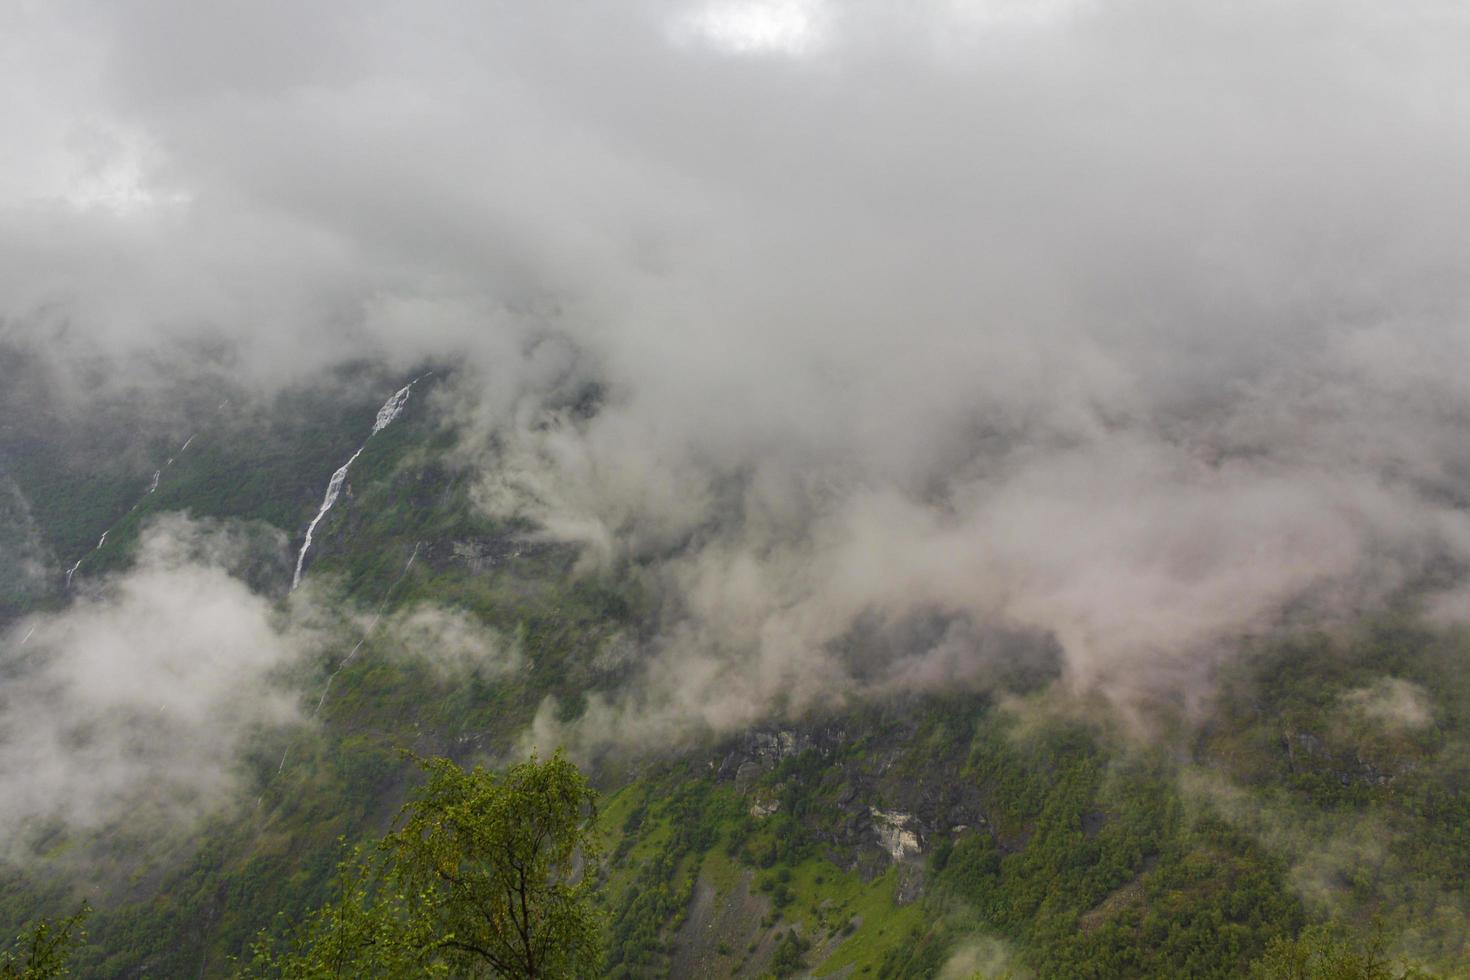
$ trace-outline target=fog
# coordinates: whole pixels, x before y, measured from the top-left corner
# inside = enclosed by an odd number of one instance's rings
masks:
[[[742,725],[775,708],[825,703],[865,689],[975,683],[997,630],[1054,638],[1070,688],[1100,691],[1121,705],[1194,692],[1239,636],[1290,620],[1329,621],[1360,614],[1470,559],[1465,501],[1470,230],[1470,13],[1453,3],[940,0],[574,4],[537,4],[21,3],[0,16],[0,117],[12,148],[0,173],[0,340],[47,356],[61,373],[106,364],[118,385],[205,357],[266,392],[352,358],[462,365],[433,399],[481,475],[477,499],[490,514],[531,516],[547,536],[584,545],[583,574],[635,575],[669,597],[638,685],[594,701],[581,736],[662,743],[670,730]],[[940,641],[856,670],[843,643],[860,621],[887,630],[923,614],[953,620]],[[569,408],[583,391],[599,393],[595,414]]]
[[[18,656],[8,661],[0,691],[0,819],[8,829],[0,839],[0,855],[14,859],[58,832],[104,829],[131,818],[145,825],[188,823],[232,805],[244,784],[237,757],[251,735],[298,721],[297,702],[280,673],[306,649],[307,632],[290,628],[285,618],[226,569],[247,558],[247,536],[239,529],[170,515],[153,522],[141,539],[136,567],[83,595],[65,611],[28,617],[11,630]]]

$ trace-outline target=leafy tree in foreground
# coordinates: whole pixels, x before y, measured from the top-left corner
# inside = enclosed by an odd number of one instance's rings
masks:
[[[57,923],[44,920],[39,923],[27,934],[20,936],[12,949],[0,953],[0,978],[23,980],[46,980],[68,976],[70,957],[75,947],[86,940],[86,933],[82,924],[91,909],[85,902],[79,911]]]
[[[1327,927],[1318,926],[1305,929],[1295,938],[1278,938],[1269,944],[1263,956],[1253,967],[1252,980],[1431,980],[1432,975],[1411,967],[1395,967],[1383,953],[1381,937],[1375,937],[1361,947],[1336,936]]]
[[[600,957],[600,923],[590,901],[593,875],[578,873],[579,865],[595,860],[596,850],[591,834],[596,800],[583,775],[559,753],[543,763],[534,759],[511,767],[500,777],[479,767],[467,772],[444,758],[423,761],[429,780],[404,807],[400,828],[383,839],[372,857],[359,852],[342,865],[338,898],[311,915],[287,953],[258,942],[247,974],[297,978],[430,976],[434,975],[551,978],[593,976]]]

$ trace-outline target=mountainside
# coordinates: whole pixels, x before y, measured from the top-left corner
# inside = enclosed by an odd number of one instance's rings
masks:
[[[0,5],[0,852],[0,925],[95,978],[306,974],[571,970],[620,977],[1226,977],[1381,980],[1470,975],[1470,248],[1470,5],[1439,0],[638,0],[631,2],[25,0]],[[0,944],[0,976],[32,959]]]
[[[1056,645],[1021,632],[987,635],[983,670],[947,692],[868,689],[720,728],[620,733],[606,706],[637,683],[646,648],[668,618],[650,560],[587,568],[582,549],[550,538],[531,519],[491,517],[441,392],[453,372],[396,379],[359,369],[263,404],[241,396],[179,414],[189,425],[139,419],[59,425],[43,406],[11,405],[3,447],[9,568],[3,662],[10,708],[41,695],[57,729],[43,754],[23,739],[0,758],[3,767],[48,767],[49,798],[5,804],[14,844],[5,855],[0,921],[11,932],[86,895],[97,910],[77,965],[83,976],[226,976],[260,930],[278,930],[326,897],[341,844],[383,832],[416,776],[400,751],[493,762],[566,740],[605,796],[607,976],[957,976],[1003,969],[1034,976],[1240,976],[1274,938],[1329,919],[1365,936],[1380,928],[1393,953],[1454,974],[1469,969],[1470,690],[1455,667],[1470,650],[1470,636],[1419,625],[1411,603],[1329,632],[1288,626],[1269,636],[1239,637],[1205,704],[1160,703],[1130,721],[1087,693],[1068,693]],[[248,677],[200,675],[196,702],[85,695],[59,636],[109,609],[108,630],[145,630],[150,578],[174,575],[251,603],[289,649]],[[957,627],[939,608],[927,616],[850,632],[840,654],[859,666],[882,650],[930,649]],[[299,552],[335,471],[351,459],[336,499],[315,524],[300,588],[291,590]],[[203,634],[165,666],[187,677],[216,641]],[[413,377],[420,377],[387,423],[376,412]],[[89,753],[92,741],[121,738],[121,755]],[[272,712],[241,712],[241,699],[270,697]],[[208,769],[209,778],[186,778],[168,767]],[[230,733],[218,754],[197,749]]]

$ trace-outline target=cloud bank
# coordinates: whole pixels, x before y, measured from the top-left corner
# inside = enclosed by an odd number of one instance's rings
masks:
[[[65,611],[33,616],[14,626],[0,694],[0,822],[8,829],[0,838],[0,852],[14,857],[37,836],[60,830],[97,829],[138,813],[170,824],[217,811],[237,799],[239,753],[249,735],[298,720],[297,701],[277,676],[301,651],[270,604],[225,570],[240,555],[240,537],[229,529],[174,516],[154,521],[141,539],[136,567],[82,596]]]
[[[22,154],[0,189],[0,330],[7,341],[94,364],[211,357],[267,389],[360,355],[397,365],[451,359],[464,368],[438,407],[462,429],[487,511],[533,517],[552,536],[585,544],[586,566],[640,575],[670,597],[636,694],[602,701],[612,728],[740,724],[779,703],[811,704],[875,685],[935,685],[976,678],[1003,631],[1054,636],[1070,683],[1128,700],[1190,685],[1236,636],[1299,616],[1349,616],[1470,559],[1465,504],[1470,227],[1469,15],[1460,5],[1424,0],[1400,4],[946,0],[487,5],[358,3],[223,5],[154,0],[127,9],[81,2],[26,5],[6,13],[1,113]],[[927,615],[954,626],[867,664],[854,663],[853,630],[891,631]]]

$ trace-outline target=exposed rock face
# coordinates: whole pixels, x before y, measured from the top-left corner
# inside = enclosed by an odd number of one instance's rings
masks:
[[[780,803],[776,800],[763,800],[757,799],[751,803],[749,810],[750,815],[754,818],[758,819],[762,819],[776,813],[780,808]]]
[[[435,542],[426,545],[425,558],[433,567],[441,569],[456,565],[464,566],[472,575],[484,575],[513,560],[546,551],[548,546],[538,542],[528,542],[518,535],[506,534]]]
[[[1343,746],[1341,736],[1331,745],[1322,737],[1312,733],[1287,731],[1282,734],[1282,742],[1287,754],[1288,764],[1293,772],[1315,772],[1329,774],[1344,788],[1359,783],[1374,786],[1384,786],[1417,768],[1417,760],[1407,751],[1400,756],[1390,752],[1387,759],[1369,759],[1360,747]]]
[[[1313,733],[1296,733],[1294,740],[1288,735],[1286,741],[1288,752],[1294,757],[1293,740],[1308,756],[1313,756],[1325,754],[1325,747],[1323,741]]]
[[[844,739],[844,733],[838,729],[827,729],[814,734],[795,730],[779,729],[746,732],[726,753],[718,768],[718,778],[722,780],[734,780],[743,788],[760,775],[773,769],[782,761],[812,749],[817,749],[825,759]]]
[[[874,807],[869,809],[873,820],[872,826],[878,837],[879,844],[888,852],[895,862],[904,861],[919,856],[923,849],[920,837],[910,826],[916,822],[914,816],[900,811],[885,811]]]
[[[709,764],[720,781],[731,783],[746,797],[747,812],[760,821],[782,810],[785,788],[794,787],[806,802],[792,814],[827,844],[826,856],[838,865],[866,876],[879,874],[896,864],[922,875],[921,868],[933,838],[989,829],[980,788],[962,776],[963,757],[958,754],[930,766],[916,767],[900,748],[911,735],[902,724],[877,735],[868,729],[856,740],[838,726],[812,726],[750,731],[725,743]],[[805,755],[811,766],[798,762],[785,778],[775,778],[783,763]]]
[[[473,575],[483,574],[501,562],[520,557],[522,553],[522,545],[514,540],[504,539],[480,539],[476,540],[456,540],[451,543],[451,555],[453,560],[465,564]]]
[[[922,866],[917,864],[898,864],[898,881],[894,896],[895,904],[899,906],[907,905],[919,899],[925,893],[926,875]]]

